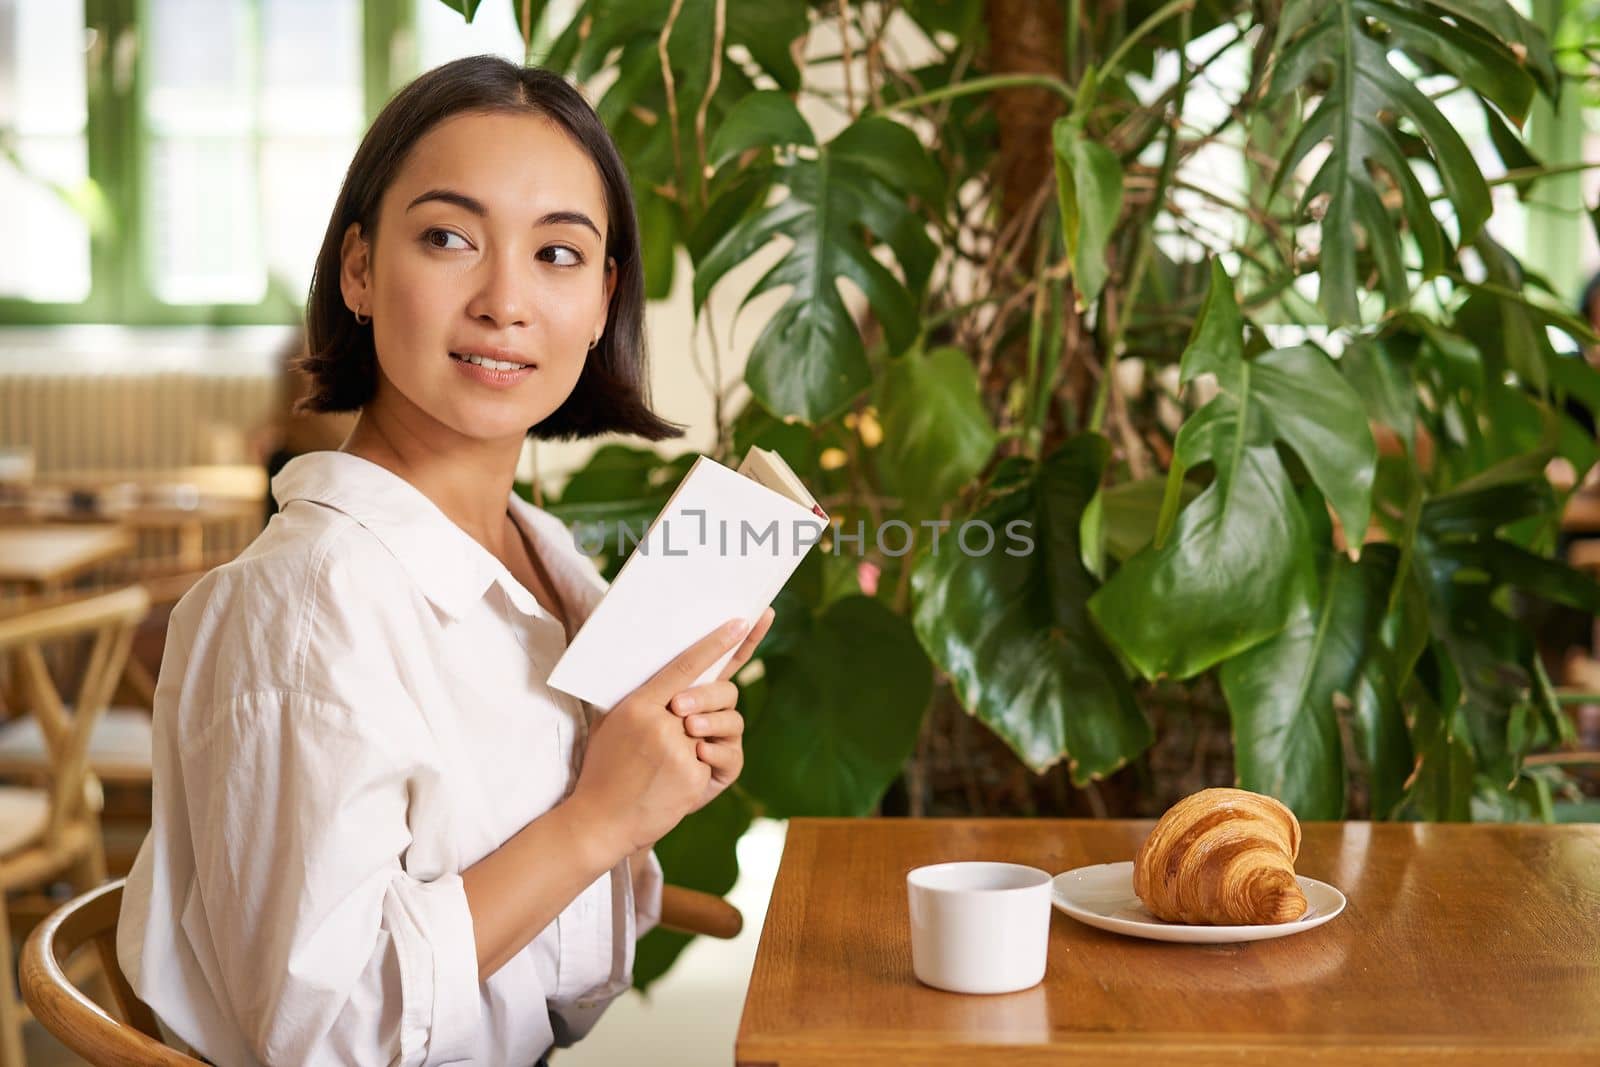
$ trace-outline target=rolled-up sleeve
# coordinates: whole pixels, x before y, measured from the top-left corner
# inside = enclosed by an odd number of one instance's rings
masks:
[[[664,880],[663,869],[655,852],[652,848],[647,853],[643,862],[630,863],[635,914],[635,938],[641,938],[660,923]]]
[[[418,771],[346,708],[296,692],[270,691],[237,696],[182,753],[194,841],[199,913],[191,918],[204,924],[220,999],[263,1064],[380,1063],[417,1067],[471,1061],[477,1054],[481,1004],[473,925],[461,878],[453,870],[414,875],[402,863],[412,839],[408,812]]]

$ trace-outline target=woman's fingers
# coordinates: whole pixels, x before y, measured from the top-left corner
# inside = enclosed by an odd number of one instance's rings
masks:
[[[727,739],[741,736],[744,728],[743,716],[736,710],[714,712],[691,715],[684,720],[685,731],[690,736],[699,738],[718,739]]]
[[[730,782],[737,778],[742,769],[743,761],[742,747],[738,742],[702,741],[696,745],[696,755],[700,761],[710,767],[713,781],[723,784]]]
[[[673,697],[668,706],[676,714],[683,716],[699,712],[714,711],[731,708],[736,705],[738,694],[737,686],[730,681],[723,680],[687,689]]]
[[[718,660],[721,655],[738,643],[739,635],[747,633],[742,620],[733,619],[696,642],[676,657],[630,695],[658,707],[664,705],[674,695],[689,686]]]
[[[775,610],[769,606],[758,619],[734,655],[719,674],[719,680],[731,679],[749,660],[769,630],[775,617]]]

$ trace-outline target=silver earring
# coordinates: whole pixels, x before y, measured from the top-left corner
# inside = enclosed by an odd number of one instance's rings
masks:
[[[365,313],[363,309],[359,309],[353,313],[357,325],[368,325],[371,321],[371,316]]]

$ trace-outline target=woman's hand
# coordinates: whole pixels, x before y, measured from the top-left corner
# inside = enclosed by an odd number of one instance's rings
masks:
[[[737,692],[728,678],[749,658],[770,620],[765,617],[752,629],[735,620],[695,643],[598,720],[590,735],[578,779],[568,803],[585,813],[585,821],[603,835],[605,848],[617,859],[653,845],[686,815],[700,808],[726,785],[716,785],[714,776],[720,773],[731,783],[743,761],[736,738],[734,745],[736,764],[728,776],[726,748],[713,752],[717,765],[699,758],[701,739],[690,735],[667,705],[682,693],[700,693],[714,686],[690,688],[698,677],[745,637],[753,638],[740,647],[715,685]],[[715,726],[727,726],[726,720],[716,720]]]
[[[736,653],[713,683],[685,690],[673,697],[667,706],[683,720],[684,734],[696,740],[696,757],[712,769],[705,796],[695,810],[711,801],[738,778],[743,766],[742,737],[745,723],[737,708],[738,689],[731,679],[749,660],[769,630],[776,615],[770,606],[757,621]]]

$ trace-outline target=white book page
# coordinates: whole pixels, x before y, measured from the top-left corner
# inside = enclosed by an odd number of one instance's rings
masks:
[[[753,625],[825,529],[822,520],[796,502],[704,456],[697,460],[553,670],[548,684],[608,711],[688,647],[735,617]],[[730,649],[695,684],[709,682],[721,672],[736,650]],[[608,531],[608,547],[615,548],[617,530]]]

